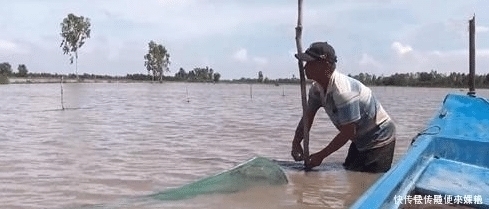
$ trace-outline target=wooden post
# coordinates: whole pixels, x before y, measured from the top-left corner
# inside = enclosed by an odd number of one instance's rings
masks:
[[[186,86],[186,90],[187,102],[189,103],[190,102],[189,98],[188,89]]]
[[[60,84],[61,90],[60,94],[61,92],[61,104],[62,110],[65,110],[64,106],[63,95],[63,76],[61,76]]]
[[[306,94],[304,68],[302,60],[298,60],[299,73],[300,77],[301,93],[303,112],[302,123],[303,121],[303,148],[304,164],[307,169],[309,162],[309,130],[308,123],[309,119],[306,113],[308,104],[307,101]],[[301,43],[302,33],[302,0],[298,0],[298,16],[297,25],[295,29],[296,33],[295,39],[297,48],[297,53],[302,53],[302,47]]]
[[[469,20],[469,90],[468,95],[472,95],[471,96],[475,95],[475,14],[471,20]]]
[[[250,84],[250,98],[252,101],[253,97],[252,88],[252,84]]]

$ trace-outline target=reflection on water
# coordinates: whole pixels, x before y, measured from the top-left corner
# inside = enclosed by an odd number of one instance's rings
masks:
[[[381,175],[349,172],[341,168],[348,146],[342,148],[324,161],[324,170],[306,173],[291,169],[285,169],[290,181],[286,186],[270,187],[258,187],[242,192],[225,195],[209,195],[183,201],[165,202],[135,198],[182,185],[213,174],[219,173],[255,156],[261,156],[280,161],[291,161],[290,146],[294,131],[302,112],[299,85],[274,86],[270,85],[253,85],[253,97],[250,97],[249,85],[168,83],[160,84],[64,84],[64,106],[69,109],[61,111],[59,84],[0,85],[1,102],[0,135],[0,203],[3,208],[58,208],[103,205],[119,208],[346,208]],[[395,162],[403,155],[411,139],[420,131],[438,108],[446,93],[459,91],[451,89],[403,88],[393,87],[376,87],[372,89],[397,124],[398,141],[396,145]],[[311,132],[310,152],[316,152],[326,145],[337,132],[323,111],[319,111]],[[487,91],[479,90],[480,94],[487,96]]]

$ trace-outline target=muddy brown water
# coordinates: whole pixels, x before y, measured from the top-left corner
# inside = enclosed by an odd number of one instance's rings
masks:
[[[298,121],[302,113],[299,85],[259,85],[229,84],[165,83],[161,84],[137,83],[76,83],[63,85],[66,111],[60,111],[60,84],[13,84],[0,86],[0,151],[0,208],[70,208],[100,206],[119,208],[347,208],[381,175],[344,171],[340,165],[346,155],[348,144],[322,162],[326,168],[318,172],[304,172],[286,169],[290,184],[274,187],[257,187],[238,193],[199,196],[188,200],[167,202],[151,200],[130,201],[135,198],[185,184],[230,168],[255,156],[263,156],[273,160],[291,161],[290,153],[291,141]],[[394,164],[404,154],[412,138],[421,131],[438,109],[446,93],[463,93],[461,89],[393,87],[372,87],[374,92],[397,125],[397,139]],[[327,144],[337,132],[328,119],[324,111],[320,110],[311,131],[310,149],[312,153],[319,150]],[[489,92],[485,90],[478,90],[479,94],[487,97]]]

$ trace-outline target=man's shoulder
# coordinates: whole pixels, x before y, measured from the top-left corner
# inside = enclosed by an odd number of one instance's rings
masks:
[[[339,72],[334,73],[336,74],[334,78],[334,86],[333,84],[336,93],[339,94],[349,94],[352,92],[360,93],[363,89],[369,89],[365,85],[358,80],[349,76],[346,75]]]
[[[332,92],[332,95],[338,105],[344,105],[359,99],[363,96],[370,95],[371,90],[359,81],[344,74],[338,72],[335,76]]]
[[[345,75],[338,72],[336,72],[333,76],[331,88],[333,94],[341,95],[342,94],[348,94],[354,90],[352,87],[352,83],[354,86],[354,81],[350,80],[348,76]]]
[[[344,74],[340,72],[335,72],[335,82],[341,83],[344,84],[360,84],[364,85],[360,81],[354,78]]]

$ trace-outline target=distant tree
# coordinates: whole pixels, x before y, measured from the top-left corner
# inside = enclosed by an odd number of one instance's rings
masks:
[[[151,80],[151,76],[144,74],[127,74],[126,77],[127,79],[134,80]]]
[[[259,71],[258,74],[258,82],[261,82],[259,83],[263,82],[264,77],[262,71]]]
[[[432,74],[426,72],[423,72],[419,73],[419,81],[424,82],[430,82],[433,78]]]
[[[365,77],[364,73],[361,73],[357,76],[355,76],[357,80],[358,80],[363,83],[365,83]]]
[[[175,74],[175,78],[179,79],[180,80],[186,80],[188,76],[186,72],[183,68],[180,68],[178,72]]]
[[[4,63],[0,63],[0,74],[6,76],[11,76],[12,74],[12,70],[11,65],[7,62],[2,62]]]
[[[206,66],[205,68],[197,67],[195,68],[191,71],[189,73],[189,78],[191,78],[191,80],[194,80],[202,82],[208,82],[213,81],[214,71],[213,69]],[[190,73],[192,73],[192,77],[190,74]]]
[[[371,75],[367,73],[365,73],[365,79],[364,84],[369,85],[373,84],[372,83],[372,75]]]
[[[205,81],[207,79],[208,73],[208,67],[207,69],[205,68],[194,68],[194,70],[193,70],[195,73],[197,80],[201,81]]]
[[[5,63],[0,63],[0,84],[8,84],[9,82],[8,75],[9,77],[12,73],[11,65],[7,62],[3,62]]]
[[[209,77],[208,75],[209,80],[213,80],[214,72],[214,71],[211,67],[209,70]]]
[[[159,76],[159,81],[162,82],[163,78],[163,73],[165,72],[169,72],[169,68],[168,67],[170,63],[170,56],[165,47],[164,47],[160,44],[155,43],[154,41],[150,41],[148,44],[148,53],[144,56],[145,62],[144,64],[149,73],[152,73],[153,77],[153,82],[155,77],[155,76]]]
[[[218,73],[214,73],[213,77],[213,81],[217,83],[218,82],[219,82],[221,75]]]
[[[28,73],[27,67],[23,64],[19,64],[17,69],[18,71],[18,76],[21,77],[26,77]]]
[[[377,79],[376,75],[372,75],[372,79],[370,85],[375,85],[376,79]]]
[[[61,24],[61,31],[62,29],[61,35],[63,39],[60,46],[63,50],[64,54],[68,54],[70,57],[70,64],[73,64],[73,58],[75,58],[75,73],[78,80],[79,79],[77,69],[78,49],[84,45],[85,39],[90,38],[90,34],[91,30],[90,28],[91,24],[90,23],[90,19],[82,16],[77,16],[71,13],[65,18],[64,18]],[[72,56],[74,52],[74,57]]]
[[[194,71],[195,70],[193,70],[189,72],[188,75],[188,80],[196,80],[196,75]]]

